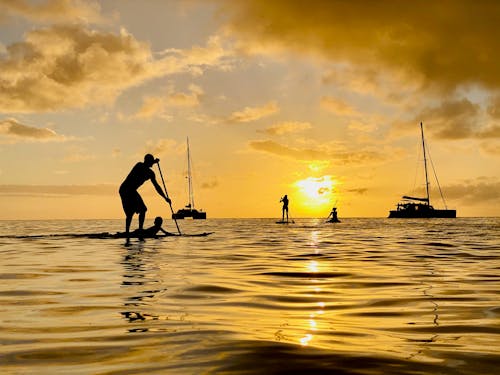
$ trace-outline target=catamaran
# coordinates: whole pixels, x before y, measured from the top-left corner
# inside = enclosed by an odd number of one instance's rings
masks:
[[[189,138],[187,138],[187,156],[188,172],[187,176],[189,201],[184,208],[180,209],[175,213],[172,213],[172,219],[183,219],[187,218],[198,219],[206,219],[206,213],[202,210],[197,210],[195,207],[193,190],[192,179],[191,162],[189,142]]]
[[[402,201],[397,204],[396,210],[390,210],[388,218],[456,218],[456,210],[446,208],[446,204],[439,183],[436,176],[436,180],[445,208],[446,209],[435,209],[430,203],[429,186],[427,162],[426,147],[424,136],[423,125],[424,124],[420,123],[422,143],[424,163],[424,167],[426,184],[426,197],[419,197],[403,196]]]

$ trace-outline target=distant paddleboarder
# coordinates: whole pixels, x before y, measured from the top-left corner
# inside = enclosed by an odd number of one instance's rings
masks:
[[[144,162],[138,162],[132,169],[121,185],[119,191],[122,202],[122,205],[126,216],[125,233],[127,246],[130,242],[130,227],[133,216],[136,212],[139,216],[139,226],[138,231],[142,232],[146,214],[147,208],[137,190],[145,181],[150,180],[160,196],[162,196],[170,205],[171,201],[166,195],[156,180],[155,174],[151,168],[154,164],[159,162],[159,159],[155,159],[153,155],[147,153],[144,157]],[[140,235],[138,239],[143,240],[144,236]]]
[[[340,220],[338,218],[337,208],[335,207],[333,207],[332,210],[327,218],[327,222],[340,222]]]
[[[286,222],[288,222],[288,208],[289,200],[286,194],[280,200],[280,204],[281,202],[283,203],[282,210],[282,220],[284,223],[285,219],[285,211],[286,213]]]

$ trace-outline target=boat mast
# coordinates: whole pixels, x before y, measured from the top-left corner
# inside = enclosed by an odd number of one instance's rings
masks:
[[[189,200],[189,205],[191,209],[194,209],[194,199],[192,185],[191,166],[190,152],[189,143],[189,139],[187,136],[187,149],[188,169],[188,180]]]
[[[427,161],[426,154],[426,150],[424,137],[423,126],[422,121],[420,124],[421,129],[422,145],[423,149],[424,165],[425,174],[426,184],[426,199],[429,206],[430,204],[429,185],[428,178]]]

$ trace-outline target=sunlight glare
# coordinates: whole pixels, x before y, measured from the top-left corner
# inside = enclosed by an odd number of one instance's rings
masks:
[[[336,191],[336,187],[339,182],[329,175],[326,175],[321,177],[309,177],[295,182],[294,185],[298,192],[300,197],[300,205],[302,206],[311,213],[320,213],[328,211],[329,212],[330,207],[334,202],[338,200],[338,194]]]

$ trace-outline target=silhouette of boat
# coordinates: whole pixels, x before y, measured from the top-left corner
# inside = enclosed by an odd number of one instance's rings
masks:
[[[202,210],[198,210],[195,208],[192,181],[191,162],[190,153],[189,140],[187,137],[187,149],[188,171],[187,179],[188,183],[188,187],[189,201],[184,208],[180,209],[175,213],[172,214],[172,219],[183,219],[187,218],[198,219],[206,219],[206,213]]]
[[[430,203],[429,187],[427,163],[426,146],[424,137],[423,124],[421,122],[420,124],[424,162],[424,166],[426,185],[426,197],[422,198],[419,197],[403,196],[402,201],[397,204],[396,210],[390,210],[388,218],[456,218],[456,210],[447,209],[445,201],[435,172],[436,180],[445,208],[446,209],[435,209]],[[431,164],[433,166],[432,161]]]

